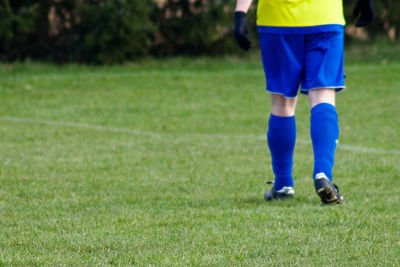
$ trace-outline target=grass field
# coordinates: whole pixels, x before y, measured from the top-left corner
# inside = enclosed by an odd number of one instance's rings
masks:
[[[300,97],[297,112],[297,140],[294,171],[296,196],[293,200],[265,203],[262,195],[270,186],[264,183],[273,178],[265,137],[269,107],[262,70],[257,54],[247,58],[218,58],[150,60],[124,66],[92,67],[69,65],[63,67],[34,63],[0,64],[0,265],[170,265],[222,266],[235,265],[259,265],[400,266],[400,103],[400,55],[383,49],[380,54],[372,49],[369,53],[349,48],[346,67],[347,89],[338,95],[337,106],[340,118],[341,136],[336,158],[334,177],[346,200],[343,206],[321,207],[311,179],[313,158],[309,135],[309,112],[307,98]]]

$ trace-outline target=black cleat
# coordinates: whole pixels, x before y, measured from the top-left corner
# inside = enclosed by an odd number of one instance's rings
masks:
[[[340,195],[338,187],[329,180],[324,173],[317,173],[314,182],[316,193],[320,196],[322,203],[327,204],[339,204],[343,202],[344,198]]]
[[[292,187],[283,187],[283,188],[277,191],[275,188],[273,188],[265,193],[264,198],[266,201],[275,200],[273,199],[278,200],[282,199],[291,198],[294,196],[294,191]]]

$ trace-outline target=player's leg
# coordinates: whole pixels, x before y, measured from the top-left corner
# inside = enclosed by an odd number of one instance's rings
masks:
[[[308,93],[308,94],[310,109],[314,108],[317,104],[326,103],[335,106],[336,102],[336,90],[332,88],[321,88],[323,89],[319,89],[311,90]]]
[[[316,191],[320,196],[324,204],[342,203],[343,199],[339,193],[337,187],[332,182],[332,170],[334,163],[335,150],[339,137],[339,131],[338,118],[335,106],[335,89],[316,89],[309,91],[309,99],[311,110],[311,118],[310,131],[314,154],[314,168],[313,175]]]
[[[271,93],[270,95],[271,103],[271,113],[276,116],[285,117],[291,117],[295,115],[295,110],[297,102],[297,96],[292,98],[288,98],[278,94]]]
[[[308,93],[311,110],[311,117],[310,132],[314,154],[314,167],[313,176],[315,183],[316,190],[324,203],[340,203],[342,199],[337,189],[331,181],[333,177],[332,172],[336,147],[339,137],[339,131],[338,118],[335,106],[335,96],[336,92],[344,88],[343,71],[343,35],[340,33],[325,33],[321,34],[310,35],[307,40],[306,49],[306,58],[305,79],[302,85],[302,92]]]
[[[274,188],[266,193],[265,198],[267,200],[278,198],[290,197],[294,194],[293,185],[294,184],[292,175],[293,161],[293,154],[295,146],[296,136],[295,110],[297,101],[297,97],[293,98],[287,98],[281,95],[275,94],[271,94],[271,114],[269,119],[269,123],[267,135],[268,144],[271,155],[273,169],[275,177]]]
[[[317,89],[309,92],[309,99],[311,110],[311,114],[310,133],[312,141],[314,154],[314,167],[313,176],[315,180],[317,175],[321,176],[322,175],[332,181],[332,170],[334,163],[334,158],[336,146],[339,138],[339,131],[338,118],[335,106],[335,90],[331,89]]]
[[[260,43],[263,62],[267,83],[267,91],[271,93],[271,112],[270,116],[267,136],[269,149],[271,154],[272,165],[275,177],[274,187],[264,195],[266,200],[285,198],[293,196],[293,178],[292,174],[293,160],[293,153],[295,145],[296,135],[295,109],[297,100],[297,94],[303,70],[304,54],[304,37],[300,35],[268,34],[260,33]]]

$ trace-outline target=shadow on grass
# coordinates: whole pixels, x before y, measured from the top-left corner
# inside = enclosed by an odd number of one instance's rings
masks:
[[[187,200],[183,202],[176,202],[174,206],[182,208],[186,207],[193,208],[216,208],[233,209],[231,208],[240,209],[245,209],[263,207],[267,208],[270,207],[288,207],[313,206],[318,205],[318,200],[313,201],[306,197],[299,196],[291,199],[280,200],[266,201],[264,200],[263,195],[258,196],[238,197],[229,197],[221,199],[219,198],[207,199]]]
[[[278,207],[294,207],[307,205],[313,205],[313,207],[316,203],[317,202],[313,201],[306,197],[298,196],[289,199],[279,200],[265,201],[262,195],[260,197],[256,196],[252,196],[247,198],[242,198],[236,199],[236,207],[240,208],[244,208],[252,206]]]

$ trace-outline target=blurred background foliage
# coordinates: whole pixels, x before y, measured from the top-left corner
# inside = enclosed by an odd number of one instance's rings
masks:
[[[242,53],[236,46],[232,37],[232,32],[234,1],[230,0],[39,0],[0,0],[0,60],[7,61],[30,59],[51,61],[61,63],[72,61],[97,64],[119,63],[149,56],[237,54]],[[400,0],[384,0],[374,1],[376,16],[374,23],[366,29],[357,29],[351,26],[354,21],[352,11],[356,0],[344,0],[345,15],[349,25],[346,30],[347,42],[355,39],[372,40],[383,37],[395,41],[400,41]],[[250,34],[257,48],[256,9],[256,0],[249,16]]]

